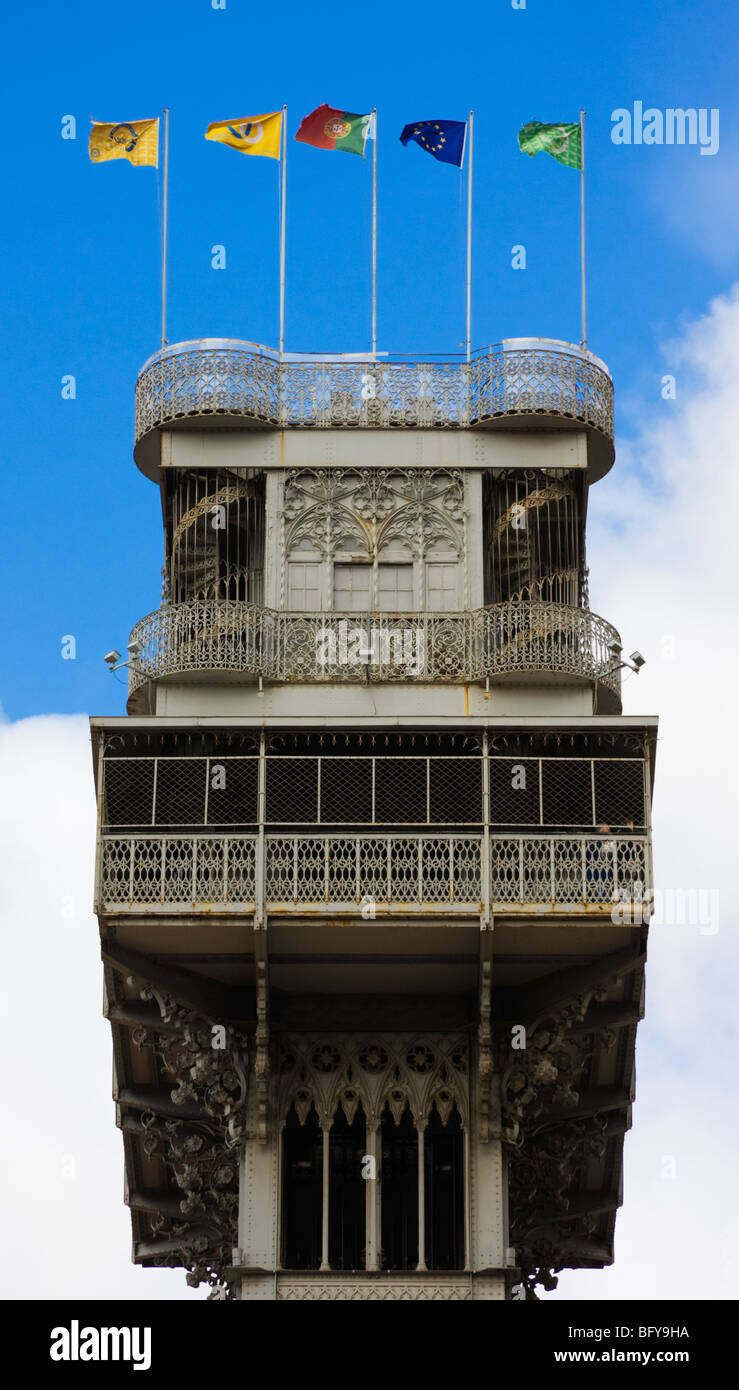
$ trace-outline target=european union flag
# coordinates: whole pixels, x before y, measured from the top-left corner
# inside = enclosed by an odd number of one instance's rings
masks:
[[[401,143],[405,146],[411,141],[416,142],[436,159],[461,167],[464,150],[466,130],[466,122],[450,120],[428,120],[413,123],[405,126],[400,137]]]

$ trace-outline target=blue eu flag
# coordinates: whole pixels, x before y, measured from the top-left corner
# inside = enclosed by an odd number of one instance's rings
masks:
[[[400,136],[401,143],[405,146],[411,141],[416,142],[436,159],[461,167],[464,149],[466,130],[466,122],[450,120],[428,120],[413,123],[405,126]]]

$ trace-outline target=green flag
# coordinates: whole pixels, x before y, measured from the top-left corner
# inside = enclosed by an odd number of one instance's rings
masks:
[[[558,124],[545,124],[534,121],[525,125],[518,134],[518,140],[521,151],[533,157],[538,151],[542,150],[552,155],[557,161],[566,166],[578,170],[582,170],[582,135],[580,123]]]

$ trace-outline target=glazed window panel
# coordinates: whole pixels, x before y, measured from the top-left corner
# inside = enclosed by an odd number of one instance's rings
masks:
[[[370,593],[371,568],[368,563],[334,563],[334,609],[339,612],[368,612],[371,606]]]
[[[413,563],[398,563],[380,562],[378,569],[378,611],[385,613],[400,613],[415,610],[413,587]]]
[[[308,611],[321,611],[320,597],[320,563],[309,561],[290,561],[288,567],[288,610],[297,612]]]
[[[429,612],[455,612],[459,610],[459,566],[457,562],[448,562],[435,561],[426,563],[426,607]]]

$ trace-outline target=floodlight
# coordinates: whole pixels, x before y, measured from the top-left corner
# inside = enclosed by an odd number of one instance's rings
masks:
[[[115,666],[116,662],[120,660],[120,653],[114,649],[105,655],[104,659],[111,669]]]
[[[607,643],[607,649],[611,652],[614,657],[620,656],[623,649],[622,646],[618,640],[614,638]]]
[[[639,651],[635,651],[630,654],[630,659],[638,671],[645,663],[645,659]]]

